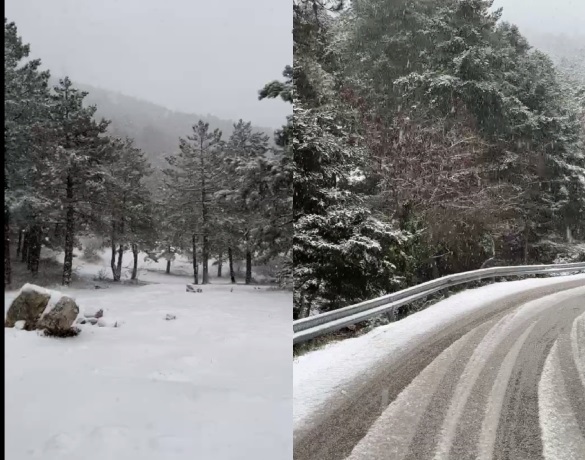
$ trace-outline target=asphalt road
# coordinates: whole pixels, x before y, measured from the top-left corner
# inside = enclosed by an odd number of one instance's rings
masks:
[[[430,459],[585,460],[585,281],[577,280],[525,291],[489,305],[448,326],[438,333],[401,351],[391,353],[369,381],[357,380],[304,427],[294,432],[294,460],[421,460]]]

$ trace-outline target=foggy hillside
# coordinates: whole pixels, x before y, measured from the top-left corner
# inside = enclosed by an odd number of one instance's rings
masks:
[[[156,169],[167,166],[164,156],[177,151],[179,143],[179,137],[185,137],[191,133],[191,127],[201,119],[209,123],[212,129],[219,128],[223,133],[223,138],[227,140],[233,129],[234,121],[221,119],[211,115],[190,114],[173,111],[159,105],[115,92],[75,82],[77,87],[89,93],[86,99],[87,103],[97,106],[96,116],[111,120],[111,124],[108,130],[111,135],[117,137],[130,137],[134,139],[136,146],[143,150]],[[265,132],[272,138],[274,130],[270,128],[257,127],[256,130]]]
[[[564,69],[572,69],[571,75],[580,77],[580,79],[585,81],[585,36],[570,36],[558,34],[548,34],[527,30],[525,33],[532,46],[546,53],[552,58],[556,65]]]

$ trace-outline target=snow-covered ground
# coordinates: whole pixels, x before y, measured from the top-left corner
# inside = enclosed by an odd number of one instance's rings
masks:
[[[572,280],[585,279],[585,275],[574,275],[540,279],[532,279],[494,284],[479,288],[464,291],[395,323],[375,329],[369,333],[359,337],[334,343],[296,358],[293,367],[293,386],[294,428],[299,428],[313,415],[326,406],[331,397],[344,393],[344,388],[358,377],[365,377],[383,359],[395,350],[400,350],[428,335],[439,330],[455,320],[488,304],[516,293],[532,288],[545,286]]]
[[[165,274],[167,262],[163,257],[155,261],[149,258],[147,254],[140,252],[138,259],[138,279],[142,282],[150,283],[179,284],[184,284],[193,280],[193,270],[192,261],[183,255],[178,254],[172,262],[170,274]],[[111,281],[112,275],[110,266],[111,252],[107,250],[101,250],[96,255],[96,260],[90,262],[84,258],[83,251],[75,248],[73,265],[74,281],[72,285],[76,287],[86,287],[93,288],[95,280]],[[211,283],[229,283],[227,260],[223,265],[223,278],[217,278],[217,267],[214,260],[210,260],[209,269]],[[133,262],[132,254],[127,250],[123,257],[122,272],[121,280],[126,281],[130,280]],[[58,253],[43,247],[41,259],[53,259],[59,264],[63,264],[63,253]],[[239,261],[235,261],[234,265],[237,279],[243,282],[244,274],[244,265]],[[260,283],[266,282],[265,276],[253,271],[254,278]],[[57,267],[57,278],[60,282],[61,267]],[[202,267],[199,263],[199,281],[201,281]],[[88,241],[95,242],[89,238]]]
[[[105,254],[102,262],[91,264],[75,259],[80,282],[63,292],[75,297],[82,310],[104,309],[104,319],[117,320],[121,327],[81,326],[82,333],[75,338],[59,339],[42,337],[35,333],[5,328],[5,411],[6,458],[13,460],[36,459],[82,460],[267,459],[292,458],[292,396],[291,392],[292,294],[269,288],[227,284],[225,277],[201,288],[203,293],[186,293],[185,286],[191,279],[187,262],[183,261],[184,275],[164,275],[164,262],[148,265],[141,262],[140,279],[153,284],[142,286],[109,286],[105,289],[88,289],[91,279],[108,266]],[[6,309],[18,292],[5,292]],[[166,314],[176,315],[176,320],[165,321]],[[174,273],[181,273],[176,263]]]

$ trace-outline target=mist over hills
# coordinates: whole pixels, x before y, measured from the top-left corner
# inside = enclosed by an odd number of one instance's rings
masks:
[[[143,150],[147,155],[155,169],[166,167],[165,156],[178,151],[179,137],[185,137],[192,132],[191,127],[201,119],[209,123],[212,129],[220,129],[223,134],[223,138],[227,140],[233,130],[233,124],[237,121],[221,119],[210,114],[204,115],[183,113],[170,110],[160,105],[112,91],[77,82],[74,82],[75,87],[89,93],[85,100],[88,105],[97,105],[96,117],[111,120],[109,131],[111,135],[118,137],[132,137],[135,141],[135,145]],[[274,132],[273,128],[255,127],[255,130],[266,133],[272,139]],[[51,85],[57,84],[57,79],[52,79]]]
[[[532,46],[550,56],[554,63],[559,67],[565,70],[571,70],[571,74],[576,77],[585,82],[585,35],[570,36],[568,35],[544,33],[528,29],[524,33]]]

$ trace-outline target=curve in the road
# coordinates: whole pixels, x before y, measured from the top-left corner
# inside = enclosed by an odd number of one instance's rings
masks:
[[[451,325],[398,359],[390,357],[374,378],[366,382],[357,382],[311,425],[311,430],[295,432],[294,455],[295,460],[367,460],[426,460],[458,459],[537,460],[585,460],[585,287],[582,279],[526,291],[490,305]]]

